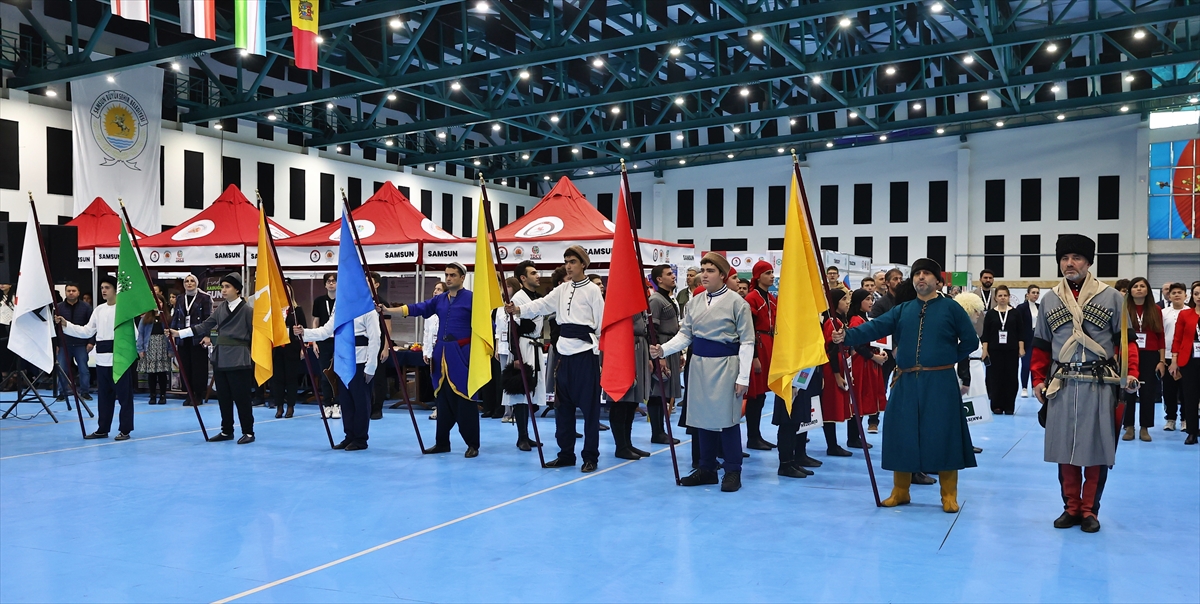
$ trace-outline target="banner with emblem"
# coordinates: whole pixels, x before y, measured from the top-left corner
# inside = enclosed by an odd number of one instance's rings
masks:
[[[160,144],[163,71],[155,67],[146,67],[71,81],[74,142],[74,215],[80,215],[95,198],[101,197],[116,209],[118,198],[124,201],[134,228],[144,233],[153,234],[161,231],[160,210],[160,177],[161,149]]]

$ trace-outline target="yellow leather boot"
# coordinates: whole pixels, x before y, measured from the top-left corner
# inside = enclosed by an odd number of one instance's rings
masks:
[[[941,489],[941,498],[944,512],[951,513],[957,513],[960,508],[957,499],[958,471],[943,471],[938,473]]]
[[[907,472],[894,472],[894,485],[890,496],[882,501],[883,507],[893,507],[910,503],[910,487],[912,478],[912,474]]]

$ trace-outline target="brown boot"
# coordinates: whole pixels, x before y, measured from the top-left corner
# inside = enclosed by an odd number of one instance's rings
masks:
[[[1140,430],[1139,437],[1141,441],[1148,442],[1152,441],[1151,435],[1149,433],[1148,428],[1142,427]]]
[[[282,418],[284,413],[284,406],[281,404],[276,406],[275,413],[275,418]]]
[[[894,472],[894,485],[890,496],[881,502],[884,507],[892,507],[909,504],[911,500],[909,491],[913,474],[906,472]]]
[[[941,490],[941,498],[944,512],[951,513],[957,513],[960,508],[957,499],[958,471],[943,471],[938,473]]]
[[[295,404],[290,402],[287,406],[286,412],[283,417],[286,418],[292,418],[294,415]]]
[[[1130,426],[1125,428],[1125,431],[1121,439],[1121,440],[1126,441],[1130,441],[1134,440],[1135,436],[1135,431],[1134,427]]]

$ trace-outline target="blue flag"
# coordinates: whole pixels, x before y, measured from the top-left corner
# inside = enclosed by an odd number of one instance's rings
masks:
[[[356,354],[354,321],[357,317],[376,311],[368,282],[350,228],[348,217],[343,216],[341,228],[338,257],[338,294],[333,316],[335,349],[334,360],[334,371],[348,386],[356,371]]]

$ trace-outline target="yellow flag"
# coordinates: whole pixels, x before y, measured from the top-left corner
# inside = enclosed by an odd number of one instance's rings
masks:
[[[785,228],[782,262],[779,273],[778,314],[768,382],[771,391],[785,402],[786,409],[791,413],[793,380],[802,369],[819,366],[827,362],[824,339],[819,316],[828,307],[815,254],[817,250],[805,210],[808,204],[801,204],[800,196],[804,193],[794,171]]]
[[[260,385],[266,382],[273,374],[273,347],[286,345],[289,341],[289,331],[286,325],[287,297],[280,269],[275,261],[273,243],[270,239],[266,224],[265,213],[260,209],[257,263],[255,275],[255,288],[253,312],[253,330],[251,352],[256,381]]]
[[[471,338],[468,373],[468,396],[472,396],[491,380],[491,360],[494,354],[494,325],[491,314],[494,309],[504,306],[492,257],[486,224],[485,208],[481,197],[478,214],[475,261],[473,276]]]

